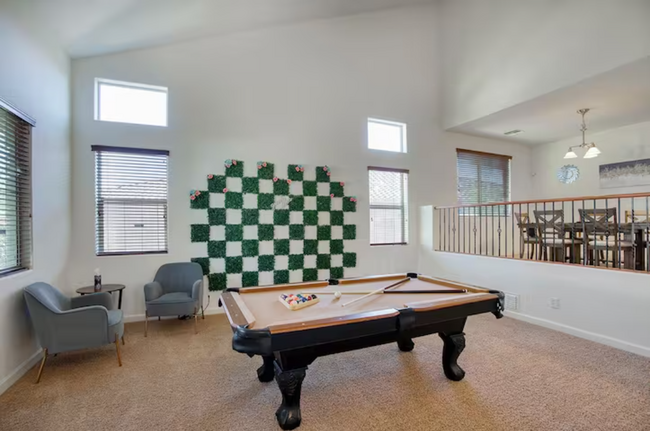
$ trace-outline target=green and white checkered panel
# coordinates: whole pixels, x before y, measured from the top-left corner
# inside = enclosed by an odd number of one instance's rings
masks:
[[[344,183],[331,181],[331,170],[325,166],[317,167],[310,172],[300,165],[288,165],[286,178],[279,178],[272,163],[262,162],[250,166],[241,161],[227,160],[224,175],[208,175],[207,190],[191,191],[191,208],[208,212],[206,217],[195,217],[199,222],[191,225],[191,239],[194,247],[203,246],[207,256],[191,259],[201,265],[210,282],[210,290],[222,290],[228,287],[242,287],[319,280],[344,277],[345,269],[356,267],[356,253],[345,252],[346,243],[356,239],[356,226],[349,218],[356,210],[356,197],[344,196]]]

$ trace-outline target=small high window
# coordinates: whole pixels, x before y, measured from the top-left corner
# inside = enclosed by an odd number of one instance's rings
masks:
[[[158,126],[167,127],[167,103],[168,91],[167,87],[162,87],[96,78],[95,83],[95,120],[102,121]]]
[[[368,149],[407,153],[407,143],[406,124],[402,123],[378,119],[368,118]]]

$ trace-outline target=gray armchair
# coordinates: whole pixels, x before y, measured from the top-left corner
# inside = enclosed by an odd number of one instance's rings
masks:
[[[203,272],[200,264],[189,262],[182,262],[162,265],[157,272],[153,282],[147,283],[144,287],[146,309],[145,316],[145,338],[147,335],[148,317],[155,316],[189,315],[194,317],[195,334],[197,331],[197,317],[200,308],[203,316],[202,298]]]
[[[54,354],[70,351],[98,347],[114,343],[116,348],[118,363],[122,367],[120,354],[119,339],[124,345],[124,327],[122,310],[112,310],[113,306],[112,299],[108,293],[97,293],[78,297],[68,298],[57,289],[46,283],[38,282],[28,286],[24,290],[24,295],[31,320],[40,343],[43,348],[43,355],[36,382],[40,381],[43,370],[48,354]]]

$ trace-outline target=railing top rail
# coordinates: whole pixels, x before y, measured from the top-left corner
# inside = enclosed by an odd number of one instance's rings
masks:
[[[624,194],[612,195],[586,196],[549,199],[527,200],[519,201],[499,202],[483,204],[454,205],[444,206],[435,206],[434,209],[445,209],[468,208],[485,207],[511,205],[520,205],[544,203],[563,202],[580,201],[630,198],[637,198],[650,197],[650,192],[645,193]]]

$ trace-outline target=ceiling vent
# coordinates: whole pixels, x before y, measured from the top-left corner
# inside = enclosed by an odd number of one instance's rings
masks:
[[[517,129],[509,131],[508,131],[503,134],[507,136],[513,136],[521,133],[524,131]]]

